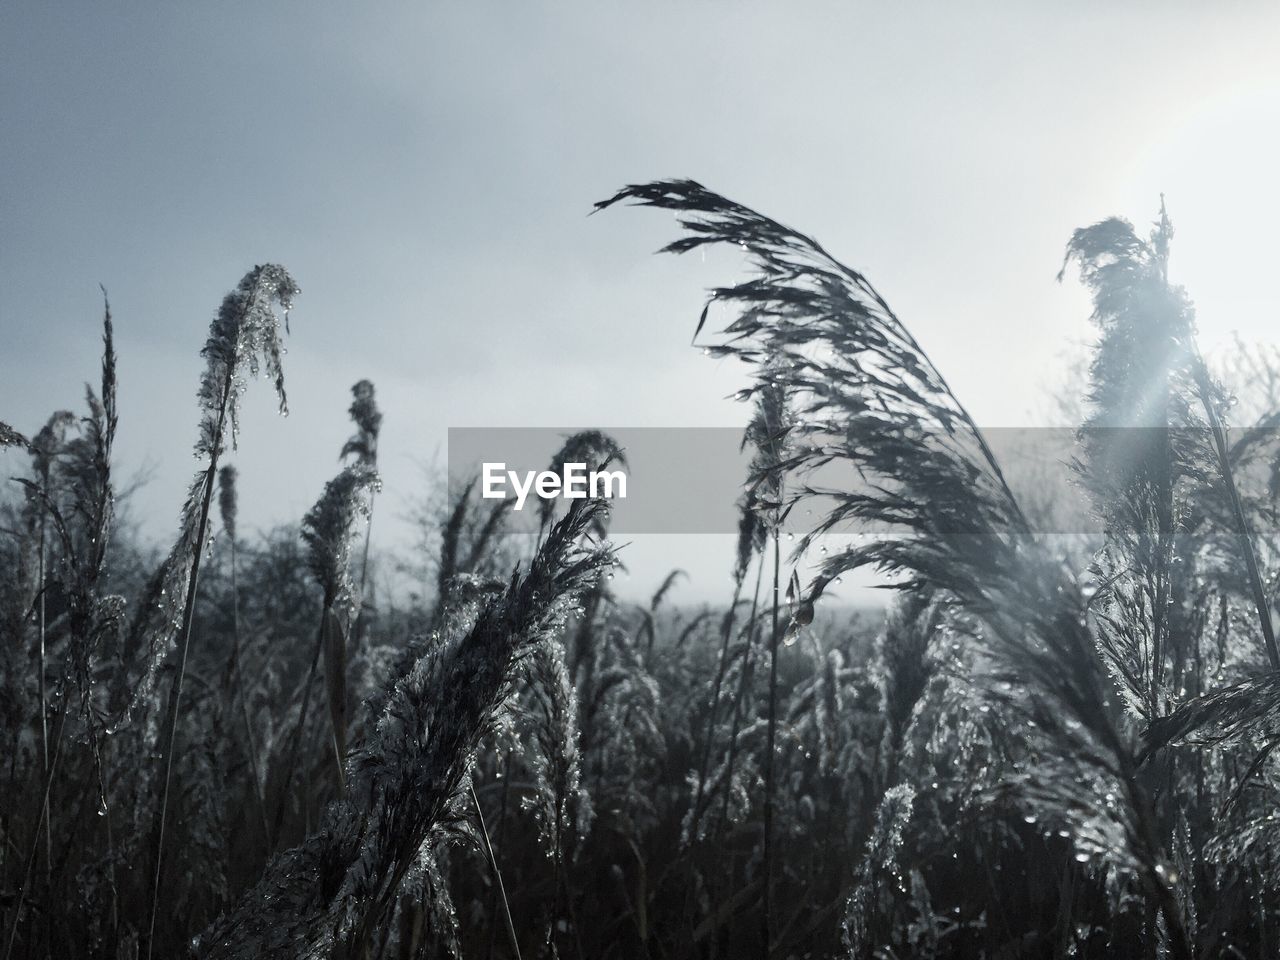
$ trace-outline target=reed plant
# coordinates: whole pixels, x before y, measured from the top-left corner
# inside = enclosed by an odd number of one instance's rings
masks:
[[[434,485],[415,550],[383,550],[370,534],[378,458],[388,454],[372,381],[355,382],[341,467],[304,517],[256,532],[232,453],[245,381],[264,370],[284,403],[281,338],[297,285],[280,266],[255,267],[222,303],[202,352],[196,474],[167,554],[153,556],[130,522],[131,486],[117,481],[116,326],[104,310],[102,367],[80,413],[0,430],[0,458],[18,480],[0,500],[0,922],[5,957],[278,957],[397,960],[443,957],[716,960],[739,958],[1270,957],[1280,945],[1276,866],[1280,861],[1280,684],[1274,635],[1280,508],[1280,363],[1259,350],[1225,364],[1200,354],[1193,303],[1170,274],[1173,227],[1162,205],[1149,230],[1107,218],[1068,237],[1066,259],[1092,297],[1093,343],[1082,396],[1060,406],[1083,411],[1070,470],[1097,526],[1086,551],[1042,531],[1045,504],[994,445],[885,296],[811,237],[687,179],[628,186],[598,208],[634,203],[674,213],[681,232],[668,252],[721,246],[746,258],[747,274],[713,289],[693,328],[708,354],[741,362],[748,477],[725,495],[741,521],[721,604],[688,605],[684,557],[636,599],[618,587],[608,502],[540,503],[535,536],[519,534],[509,503],[479,499],[476,482]],[[870,569],[895,593],[884,609],[853,611],[836,600],[836,583]],[[613,437],[591,429],[566,437],[550,463],[623,461]],[[384,570],[410,571],[417,591],[406,600],[384,590]]]

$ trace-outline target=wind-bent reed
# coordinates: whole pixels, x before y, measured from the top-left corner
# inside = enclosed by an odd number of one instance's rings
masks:
[[[1115,846],[1165,920],[1173,957],[1190,960],[1193,951],[1181,907],[1169,885],[1148,795],[1139,781],[1132,743],[1110,716],[1078,585],[1030,537],[1031,528],[982,433],[922,348],[864,276],[838,262],[812,239],[686,179],[630,186],[596,206],[600,210],[624,201],[672,210],[688,234],[663,249],[678,254],[719,243],[744,250],[758,275],[737,285],[715,288],[697,324],[700,332],[714,304],[739,311],[707,353],[739,358],[749,364],[756,382],[738,395],[745,400],[780,389],[792,395],[798,414],[789,436],[795,453],[760,475],[760,482],[790,479],[793,491],[779,508],[795,507],[817,493],[805,482],[819,466],[841,460],[872,482],[855,491],[829,491],[824,514],[796,548],[802,554],[816,536],[855,522],[908,535],[871,537],[824,560],[804,602],[813,604],[840,575],[868,565],[894,575],[898,589],[943,588],[969,613],[986,624],[983,646],[995,662],[1023,683],[1019,698],[1006,698],[1008,709],[1026,711],[1038,736],[1049,736],[1058,762],[1071,766],[1073,774],[1021,782],[1021,799],[1058,823],[1083,847],[1094,852]]]

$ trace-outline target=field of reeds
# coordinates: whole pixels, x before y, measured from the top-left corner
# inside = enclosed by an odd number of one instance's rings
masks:
[[[368,531],[377,511],[380,410],[368,380],[352,387],[352,437],[299,524],[252,537],[238,529],[235,448],[240,395],[268,380],[285,406],[281,332],[299,287],[282,266],[257,266],[226,296],[209,329],[197,394],[194,474],[172,543],[156,556],[118,524],[116,353],[109,305],[104,314],[101,374],[77,411],[0,429],[7,462],[21,467],[0,515],[0,960],[23,958],[642,958],[1268,958],[1279,950],[1280,655],[1273,625],[1280,569],[1277,377],[1257,355],[1211,366],[1199,353],[1190,298],[1167,277],[1172,228],[1162,209],[1149,231],[1109,218],[1066,237],[1064,279],[1092,292],[1096,332],[1071,473],[1091,506],[1090,538],[1052,537],[945,379],[870,281],[803,234],[687,180],[631,186],[597,207],[639,205],[673,211],[681,229],[668,252],[723,245],[743,255],[747,268],[690,311],[699,347],[746,363],[751,385],[740,393],[751,474],[723,496],[740,507],[740,537],[718,607],[693,609],[674,603],[675,571],[640,605],[615,595],[608,502],[544,504],[536,538],[512,536],[509,503],[445,497],[432,519],[431,594],[396,606],[381,602]],[[835,579],[873,568],[896,590],[886,615],[856,617],[823,597]],[[602,464],[624,455],[606,434],[570,436],[557,461]],[[809,479],[835,462],[865,481],[819,496]],[[814,547],[826,530],[875,529],[833,552]],[[792,541],[780,531],[812,508],[809,529]]]

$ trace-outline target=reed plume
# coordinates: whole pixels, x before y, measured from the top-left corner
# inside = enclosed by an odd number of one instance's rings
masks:
[[[364,944],[395,898],[400,883],[427,845],[458,820],[474,753],[500,704],[512,693],[515,665],[544,639],[560,629],[571,603],[611,561],[608,550],[579,548],[581,535],[598,519],[603,503],[579,499],[553,528],[523,575],[517,570],[503,594],[486,602],[462,636],[438,638],[406,673],[390,679],[375,734],[354,760],[347,798],[330,807],[318,832],[274,860],[257,886],[201,937],[199,953],[209,958],[306,957],[318,955],[337,939],[350,939],[356,950]]]
[[[87,414],[77,422],[72,413],[57,412],[30,443],[34,480],[19,480],[25,489],[28,539],[37,542],[38,556],[32,611],[37,621],[37,676],[42,782],[34,832],[17,892],[17,908],[7,934],[4,955],[7,960],[15,946],[24,902],[43,837],[47,892],[52,891],[53,852],[50,798],[67,737],[67,725],[78,690],[78,707],[92,755],[98,794],[107,816],[101,741],[105,731],[93,703],[96,662],[102,647],[113,644],[123,617],[123,600],[102,590],[114,514],[112,455],[118,421],[116,363],[112,316],[104,289],[103,346],[99,392],[85,386]],[[48,726],[46,600],[53,579],[62,593],[65,640],[59,680],[54,690],[57,707],[51,736]],[[50,540],[61,559],[51,572],[47,567]],[[76,437],[67,436],[73,425],[79,428]],[[115,905],[114,872],[110,881]]]
[[[0,448],[11,446],[16,446],[26,448],[30,448],[30,443],[25,436],[4,422],[0,421]]]
[[[357,431],[345,443],[340,454],[340,459],[354,457],[356,461],[373,469],[377,468],[378,439],[381,431],[383,416],[377,405],[373,383],[368,380],[360,380],[350,388],[354,399],[348,411]],[[368,595],[367,586],[372,526],[374,493],[371,491],[359,579],[359,594],[367,603]],[[360,640],[365,622],[363,614],[365,609],[363,604],[355,623],[356,642]]]
[[[372,498],[381,483],[372,465],[360,462],[346,468],[326,485],[324,493],[303,519],[302,537],[308,548],[308,562],[312,575],[322,591],[322,608],[317,653],[306,685],[309,690],[316,664],[323,650],[327,691],[338,782],[342,782],[346,756],[347,725],[346,680],[347,643],[346,635],[357,619],[361,598],[350,574],[352,541],[359,520],[368,522]],[[307,696],[305,692],[298,725],[300,731],[305,728]]]
[[[147,948],[149,958],[155,946],[155,921],[159,906],[166,823],[173,764],[173,749],[191,637],[201,560],[208,536],[210,507],[220,458],[228,441],[234,449],[239,423],[239,404],[246,378],[256,376],[262,368],[273,381],[281,414],[287,412],[282,365],[281,322],[274,309],[277,304],[284,313],[286,330],[288,311],[299,288],[283,267],[269,264],[252,269],[226,297],[214,319],[201,354],[206,363],[197,395],[201,413],[195,456],[207,460],[207,467],[196,475],[181,514],[181,532],[159,578],[169,599],[158,604],[166,614],[181,607],[180,620],[156,628],[144,657],[144,680],[133,693],[148,688],[171,642],[177,642],[178,665],[168,697],[161,765],[164,771],[156,825],[153,857],[154,871]]]

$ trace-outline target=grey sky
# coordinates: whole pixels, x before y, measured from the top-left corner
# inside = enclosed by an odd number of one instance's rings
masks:
[[[655,259],[648,254],[675,234],[669,216],[623,209],[587,219],[591,204],[627,181],[687,175],[805,230],[874,279],[983,423],[1032,423],[1060,374],[1062,352],[1088,338],[1086,299],[1075,285],[1053,282],[1070,229],[1113,213],[1149,221],[1164,190],[1179,232],[1174,267],[1197,301],[1207,347],[1238,327],[1246,337],[1272,339],[1278,316],[1270,228],[1280,217],[1280,8],[1259,4],[1000,4],[710,3],[102,4],[10,2],[0,13],[0,418],[34,431],[53,408],[79,406],[80,383],[96,372],[100,280],[111,291],[121,357],[121,461],[159,465],[145,498],[151,534],[166,537],[190,471],[200,346],[219,299],[256,262],[283,262],[302,285],[285,366],[293,416],[276,419],[266,385],[250,391],[238,455],[247,525],[300,516],[336,468],[352,381],[374,379],[385,414],[380,538],[390,545],[404,534],[390,516],[422,488],[418,464],[442,449],[448,425],[731,425],[745,413],[725,399],[740,374],[687,348],[704,287],[734,276],[733,258]],[[631,563],[643,590],[677,563],[696,573],[687,596],[717,597],[728,566],[727,551],[674,539],[635,545]]]

